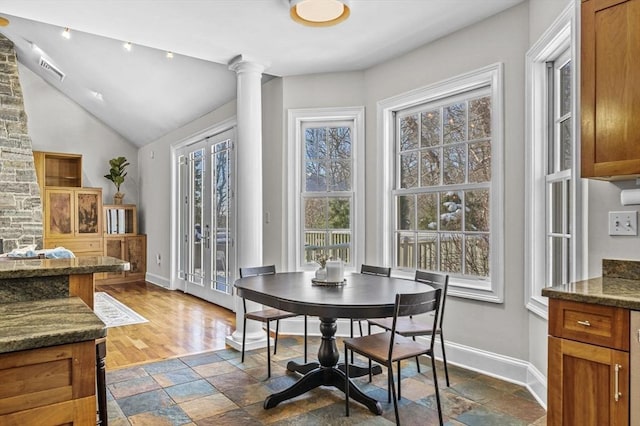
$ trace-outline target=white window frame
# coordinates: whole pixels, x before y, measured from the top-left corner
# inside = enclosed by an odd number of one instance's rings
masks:
[[[547,248],[547,228],[548,210],[546,186],[548,182],[546,165],[548,160],[548,106],[547,62],[556,60],[565,50],[570,49],[572,65],[572,133],[574,137],[574,145],[572,159],[571,206],[571,249],[574,255],[570,261],[570,281],[580,280],[585,273],[582,266],[587,264],[583,257],[587,254],[583,247],[583,241],[587,241],[586,223],[581,212],[586,211],[582,203],[587,198],[582,196],[586,185],[582,185],[579,173],[580,163],[579,77],[578,44],[576,30],[576,19],[577,7],[572,1],[526,54],[526,150],[525,223],[526,227],[525,244],[525,305],[530,311],[547,320],[548,310],[548,299],[540,294],[548,281],[547,272],[548,253]]]
[[[380,170],[380,187],[383,193],[381,212],[377,226],[382,234],[381,244],[384,264],[393,264],[394,248],[394,199],[393,194],[395,178],[395,112],[454,96],[483,87],[489,87],[492,100],[492,164],[490,228],[491,236],[491,244],[490,279],[464,279],[457,277],[450,277],[449,295],[497,303],[502,303],[504,299],[504,174],[503,156],[504,136],[503,63],[497,63],[431,85],[379,101],[377,105],[378,127],[378,170]],[[396,270],[393,275],[414,278],[408,271]]]
[[[352,265],[350,270],[363,263],[364,255],[364,223],[365,219],[364,206],[365,197],[364,166],[364,122],[365,114],[364,107],[347,107],[343,108],[322,108],[292,109],[288,110],[287,160],[286,181],[285,179],[288,206],[286,219],[289,226],[284,226],[287,244],[283,246],[283,257],[287,263],[287,270],[296,271],[315,270],[318,266],[315,262],[305,263],[302,254],[303,207],[301,202],[303,175],[303,154],[304,140],[303,125],[310,123],[344,122],[348,121],[353,123],[352,142],[352,166],[353,191],[351,250]]]

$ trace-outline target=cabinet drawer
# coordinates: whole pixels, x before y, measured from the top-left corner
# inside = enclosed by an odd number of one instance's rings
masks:
[[[45,248],[63,247],[71,251],[76,255],[102,255],[103,251],[103,238],[89,239],[74,238],[76,239],[47,239],[44,244]]]
[[[625,351],[629,351],[629,324],[630,318],[628,309],[585,303],[576,302],[553,299],[549,300],[549,333],[554,336],[582,342]]]

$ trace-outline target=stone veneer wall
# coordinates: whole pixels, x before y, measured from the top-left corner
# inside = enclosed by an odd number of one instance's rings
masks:
[[[0,35],[0,237],[3,241],[4,253],[16,248],[36,243],[38,249],[43,247],[43,237],[42,204],[34,164],[31,139],[28,134],[26,114],[24,108],[23,97],[19,79],[16,56],[12,42]]]

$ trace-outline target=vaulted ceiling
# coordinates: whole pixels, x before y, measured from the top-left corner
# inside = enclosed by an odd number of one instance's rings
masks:
[[[14,42],[19,61],[135,145],[142,146],[234,99],[236,91],[235,76],[226,66],[238,54],[265,65],[267,75],[282,76],[343,71],[364,70],[518,4],[524,0],[350,0],[351,16],[338,26],[323,28],[306,27],[290,19],[288,0],[0,0],[0,16],[9,20],[9,25],[0,29],[0,33]],[[70,39],[60,37],[64,28],[70,28]],[[51,65],[65,75],[61,81],[51,69]],[[49,70],[41,65],[41,58],[48,62]],[[130,51],[123,47],[126,42],[132,43]],[[173,58],[167,58],[167,52],[172,52]]]

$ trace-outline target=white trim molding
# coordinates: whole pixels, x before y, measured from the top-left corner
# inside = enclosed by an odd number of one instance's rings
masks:
[[[489,87],[492,99],[492,138],[491,223],[491,244],[490,279],[482,280],[467,280],[454,277],[450,278],[449,295],[496,303],[502,303],[504,299],[504,164],[503,156],[504,144],[504,118],[503,63],[497,63],[439,82],[382,100],[377,103],[378,129],[378,167],[380,179],[379,186],[382,193],[382,204],[379,209],[377,228],[380,230],[381,240],[380,244],[383,255],[382,264],[392,264],[393,254],[392,232],[394,216],[393,212],[392,191],[394,187],[394,164],[395,156],[394,133],[394,120],[396,112],[419,105],[484,87]],[[394,275],[410,277],[406,271],[393,271]]]
[[[576,24],[576,7],[572,1],[526,54],[525,134],[526,138],[525,191],[525,305],[530,311],[547,320],[548,300],[540,294],[547,282],[546,271],[547,254],[546,245],[546,215],[547,202],[545,186],[547,154],[548,100],[546,63],[555,59],[564,51],[570,49],[573,68],[572,83],[573,91],[572,100],[574,145],[572,169],[571,206],[572,238],[571,245],[574,256],[571,262],[571,281],[579,280],[583,275],[582,265],[583,241],[587,241],[583,226],[583,219],[580,213],[583,209],[582,189],[579,174],[580,167],[579,134],[579,104],[578,93],[579,81]]]

